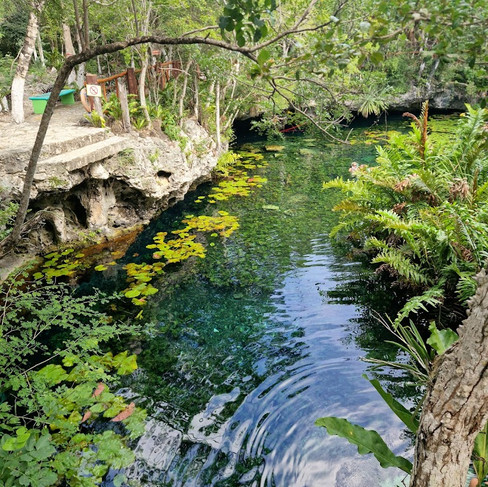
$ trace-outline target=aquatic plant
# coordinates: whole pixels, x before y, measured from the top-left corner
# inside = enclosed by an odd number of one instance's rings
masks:
[[[211,237],[218,237],[227,238],[239,228],[238,218],[225,211],[218,211],[216,215],[189,215],[181,222],[187,226],[171,232],[176,238],[167,239],[169,232],[159,232],[154,238],[154,243],[147,246],[148,249],[154,249],[153,258],[162,262],[137,264],[131,263],[126,265],[128,287],[122,291],[125,297],[130,298],[133,304],[140,306],[147,304],[147,296],[157,293],[158,289],[150,284],[154,277],[163,273],[163,268],[167,265],[182,262],[192,257],[204,258],[206,254],[206,246],[197,240],[198,234],[209,233]],[[230,153],[221,157],[221,167],[226,169],[227,179],[222,180],[217,187],[214,187],[208,197],[201,196],[196,199],[195,203],[202,203],[207,197],[209,203],[226,200],[233,196],[239,196],[246,197],[250,195],[253,188],[260,188],[266,182],[265,178],[258,176],[250,177],[244,169],[256,169],[265,165],[263,161],[264,157],[259,153],[246,152],[243,156]]]

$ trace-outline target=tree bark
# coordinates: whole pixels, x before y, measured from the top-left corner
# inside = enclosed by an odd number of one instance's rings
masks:
[[[37,9],[33,4],[29,16],[26,34],[21,52],[20,52],[15,75],[12,82],[11,93],[11,103],[12,107],[11,112],[12,118],[15,123],[24,123],[24,109],[23,105],[25,80],[26,79],[31,58],[34,50],[38,29],[38,14],[42,8],[42,4],[39,4]]]
[[[90,47],[89,24],[89,0],[82,0],[83,16],[83,34],[82,36],[84,40],[83,41],[84,50],[88,49]]]
[[[139,97],[140,105],[143,111],[146,121],[151,122],[147,107],[145,91],[146,77],[148,66],[149,58],[147,53],[143,53],[141,61],[141,71],[139,77]]]
[[[192,60],[190,60],[184,69],[184,80],[179,102],[179,111],[180,125],[181,127],[184,111],[184,100],[186,96],[186,93],[188,84],[189,70],[191,66],[192,62]]]
[[[62,23],[63,37],[65,49],[65,57],[68,57],[76,53],[72,40],[70,27],[66,23]],[[70,84],[76,81],[76,73],[73,69],[68,78],[67,83]]]
[[[42,45],[42,41],[40,31],[38,28],[37,35],[37,42],[39,53],[39,57],[42,64],[44,66],[46,65],[43,47]]]
[[[198,73],[195,73],[194,80],[194,115],[197,121],[201,120],[200,119],[199,114],[200,109],[199,106],[199,82]]]
[[[488,380],[488,277],[484,270],[477,276],[478,288],[476,295],[471,299],[468,317],[459,329],[459,340],[444,354],[438,357],[434,363],[435,377],[424,402],[416,443],[413,469],[410,487],[464,487],[475,438],[488,420],[488,403],[487,398]]]
[[[216,83],[215,93],[216,99],[215,115],[216,131],[216,137],[217,153],[220,152],[221,147],[220,118],[220,83],[218,80]]]
[[[129,111],[127,89],[126,84],[122,78],[115,81],[118,83],[118,90],[122,113],[122,121],[123,127],[126,132],[130,132],[131,130],[130,114]]]

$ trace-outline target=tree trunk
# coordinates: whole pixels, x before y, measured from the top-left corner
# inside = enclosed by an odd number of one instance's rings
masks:
[[[199,116],[199,82],[198,73],[195,73],[194,80],[194,115],[197,121],[199,121],[200,117]]]
[[[188,83],[188,78],[189,74],[188,72],[192,63],[192,60],[190,60],[184,69],[184,80],[179,102],[179,116],[180,120],[179,122],[181,127],[184,111],[184,101],[186,94]]]
[[[84,40],[83,41],[84,50],[89,49],[90,45],[89,26],[89,0],[84,0],[82,1],[83,13],[83,34],[82,36]]]
[[[44,53],[43,49],[41,36],[40,31],[38,28],[37,37],[37,42],[39,53],[39,57],[42,64],[44,66],[46,65]]]
[[[66,23],[62,23],[63,37],[64,44],[65,48],[65,57],[73,56],[76,52],[72,40],[70,27]],[[70,84],[76,81],[76,73],[74,69],[70,74],[66,83]]]
[[[30,62],[34,50],[38,29],[38,20],[37,15],[42,7],[40,4],[38,12],[32,6],[29,17],[26,34],[21,52],[20,52],[17,66],[11,89],[12,118],[15,123],[24,123],[24,109],[23,105],[25,80],[27,75]]]
[[[78,47],[78,52],[84,51],[84,46],[81,34],[81,30],[78,10],[77,5],[77,0],[72,0],[75,8],[75,22],[76,20],[75,36]],[[84,63],[79,64],[76,71],[77,75],[76,76],[76,84],[80,89],[84,85],[85,81],[86,68],[86,64]]]
[[[215,93],[216,99],[215,117],[216,127],[216,135],[217,153],[220,152],[221,144],[220,121],[220,83],[221,82],[217,81],[215,90],[216,94]]]
[[[148,66],[148,55],[143,53],[142,58],[142,64],[141,71],[139,77],[139,97],[140,105],[143,111],[145,119],[149,122],[151,121],[148,111],[146,101],[145,91],[146,77]]]
[[[122,113],[122,121],[123,127],[126,132],[130,132],[131,130],[130,114],[129,110],[127,89],[125,81],[121,78],[116,80],[118,86],[118,90]]]
[[[23,225],[27,213],[33,181],[36,170],[39,157],[45,137],[57,99],[66,80],[73,67],[65,62],[59,72],[53,87],[40,123],[38,131],[25,176],[22,194],[12,232],[8,236],[6,240],[7,248],[16,244],[20,239]]]
[[[76,53],[72,40],[71,32],[70,27],[66,23],[62,23],[63,37],[64,42],[65,46],[65,56],[68,57],[75,54]]]
[[[487,399],[488,383],[488,280],[487,272],[483,271],[477,276],[478,288],[476,295],[471,299],[469,315],[459,329],[459,340],[448,351],[434,361],[435,378],[424,401],[416,444],[413,469],[410,487],[464,487],[475,438],[488,420],[488,403]]]

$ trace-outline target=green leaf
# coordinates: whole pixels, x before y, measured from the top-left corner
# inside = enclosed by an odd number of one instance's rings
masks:
[[[13,437],[9,435],[5,435],[2,439],[2,449],[5,451],[14,451],[19,450],[23,448],[27,442],[31,434],[25,427],[21,427],[16,430],[16,436]]]
[[[352,424],[347,419],[332,417],[325,417],[316,420],[315,425],[326,428],[329,434],[339,436],[345,438],[351,443],[357,446],[360,454],[372,453],[383,468],[392,467],[397,467],[410,475],[413,466],[410,461],[402,457],[394,455],[377,432],[373,430],[368,430],[360,426]]]
[[[117,373],[121,375],[129,374],[136,370],[137,366],[136,355],[127,356],[127,351],[120,353],[113,358],[115,367],[117,367]]]
[[[375,52],[370,55],[370,59],[372,63],[377,64],[381,63],[384,59],[384,57],[382,53],[378,52]]]
[[[435,324],[435,322],[431,322],[429,329],[431,336],[427,339],[427,343],[440,355],[441,355],[454,343],[458,340],[459,336],[454,331],[450,329],[438,330]]]
[[[475,440],[473,452],[473,465],[481,485],[482,480],[488,475],[488,422],[484,428],[477,436]]]
[[[262,49],[259,53],[257,59],[259,65],[262,66],[265,62],[269,60],[271,56],[270,52],[266,49]]]
[[[241,31],[236,34],[236,40],[239,47],[243,47],[244,46],[246,41],[245,40],[244,36]]]
[[[138,297],[141,293],[139,290],[134,288],[130,290],[125,293],[125,297],[129,298],[133,298]]]
[[[414,417],[410,411],[409,411],[390,394],[384,390],[378,380],[374,379],[369,379],[367,375],[363,374],[364,378],[369,381],[381,396],[386,403],[395,414],[408,428],[408,429],[414,433],[416,433],[418,426],[418,420]]]
[[[35,374],[37,378],[43,380],[49,385],[56,385],[68,378],[68,375],[62,366],[58,365],[51,364],[46,366],[41,369]]]

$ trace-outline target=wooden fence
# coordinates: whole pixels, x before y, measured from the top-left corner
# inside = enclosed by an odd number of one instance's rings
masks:
[[[133,68],[126,68],[128,70],[106,78],[98,78],[94,75],[87,75],[87,83],[92,84],[100,84],[103,96],[107,101],[107,93],[115,92],[118,98],[119,94],[117,79],[125,77],[128,93],[132,95],[138,95],[138,82],[137,75],[142,70]],[[177,78],[181,72],[181,63],[178,61],[167,61],[163,63],[159,62],[152,66],[147,75],[156,77],[160,88],[164,90],[170,78]],[[89,78],[91,76],[94,78]]]

